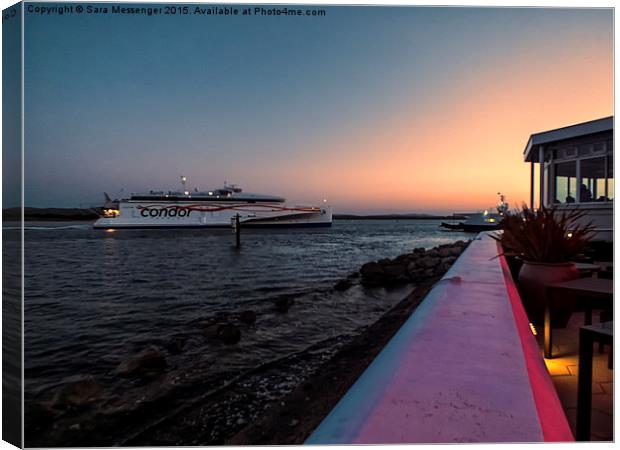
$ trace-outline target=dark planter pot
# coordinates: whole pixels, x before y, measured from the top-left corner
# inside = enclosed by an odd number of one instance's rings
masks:
[[[578,278],[579,274],[574,263],[537,263],[524,261],[519,272],[519,289],[524,307],[531,322],[541,326],[544,322],[544,310],[546,290],[546,286],[552,283],[560,282]],[[555,295],[551,303],[552,319],[551,324],[553,328],[564,328],[567,324],[576,307],[576,299],[571,296],[559,296]]]
[[[514,281],[518,280],[519,272],[523,264],[523,261],[519,258],[515,256],[506,256],[506,261],[508,265],[509,270],[512,277]]]

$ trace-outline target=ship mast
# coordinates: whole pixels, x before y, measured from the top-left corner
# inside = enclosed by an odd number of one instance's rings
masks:
[[[183,175],[180,176],[182,187],[183,185],[183,192],[185,195],[189,195],[189,193],[186,188],[187,177]]]

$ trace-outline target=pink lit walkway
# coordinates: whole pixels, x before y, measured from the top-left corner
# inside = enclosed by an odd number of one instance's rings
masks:
[[[482,233],[466,250],[384,349],[308,439],[307,444],[441,443],[464,442],[524,442],[573,440],[567,421],[522,307],[520,300],[503,258],[497,258],[498,251],[496,242]]]

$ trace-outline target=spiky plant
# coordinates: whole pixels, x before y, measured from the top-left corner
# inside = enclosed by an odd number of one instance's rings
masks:
[[[541,208],[533,211],[524,204],[521,209],[515,213],[508,213],[503,219],[503,233],[491,236],[502,244],[505,256],[519,256],[523,261],[545,263],[563,263],[568,262],[584,251],[590,236],[594,229],[592,223],[580,224],[580,219],[584,217],[585,213],[577,210],[565,211],[559,211],[555,208]]]

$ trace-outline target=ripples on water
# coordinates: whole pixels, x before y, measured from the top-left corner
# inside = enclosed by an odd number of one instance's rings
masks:
[[[391,291],[355,287],[344,293],[332,291],[333,284],[366,262],[411,251],[415,247],[431,247],[461,239],[468,235],[438,231],[439,220],[404,220],[400,221],[335,221],[333,228],[300,230],[243,230],[241,249],[234,248],[234,235],[228,230],[119,230],[112,232],[96,230],[85,224],[41,223],[27,227],[25,235],[25,350],[26,398],[33,398],[70,375],[89,374],[107,383],[120,383],[112,373],[122,358],[151,344],[179,335],[190,336],[186,351],[172,359],[173,366],[189,368],[217,364],[217,371],[243,370],[336,336],[346,336],[373,322],[407,294],[407,288]],[[258,313],[258,322],[244,330],[241,342],[234,346],[208,345],[197,333],[197,323],[223,314],[251,309]],[[274,311],[273,302],[279,295],[296,295],[295,304],[286,315]],[[4,227],[4,239],[11,239],[10,228]]]

